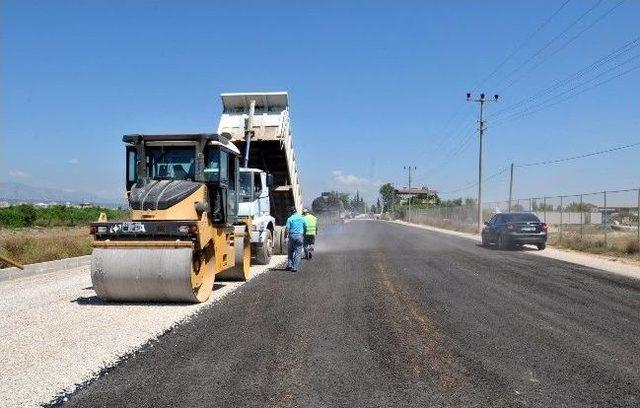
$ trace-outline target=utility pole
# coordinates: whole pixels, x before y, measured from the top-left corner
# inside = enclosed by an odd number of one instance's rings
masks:
[[[509,196],[508,211],[511,212],[512,204],[513,183],[513,179],[514,163],[511,163],[510,168],[510,177],[509,192]]]
[[[478,182],[477,215],[477,232],[480,233],[482,229],[482,164],[483,142],[483,136],[486,129],[483,117],[484,102],[497,102],[499,96],[496,94],[493,99],[485,99],[485,94],[481,93],[479,98],[471,99],[471,92],[466,94],[467,101],[475,102],[480,104],[479,121],[479,141]]]
[[[407,221],[411,223],[411,199],[412,195],[411,190],[412,170],[414,171],[416,170],[416,166],[404,166],[404,169],[408,171],[408,187],[409,191],[408,208],[408,212]]]

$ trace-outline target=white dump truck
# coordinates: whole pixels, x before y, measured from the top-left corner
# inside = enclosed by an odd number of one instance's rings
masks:
[[[284,92],[269,92],[265,93],[227,93],[221,94],[223,108],[218,127],[218,134],[227,134],[243,155],[240,169],[239,208],[239,216],[249,216],[251,220],[251,244],[252,262],[260,264],[268,263],[272,253],[281,254],[286,253],[284,226],[293,206],[298,211],[302,210],[303,202],[294,152],[289,116],[289,107],[288,94]]]

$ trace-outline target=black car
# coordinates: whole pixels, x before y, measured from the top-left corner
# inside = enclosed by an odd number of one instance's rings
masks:
[[[536,245],[539,250],[545,249],[546,245],[548,227],[533,213],[497,213],[490,220],[486,222],[481,234],[483,247],[494,243],[499,249],[506,249],[515,246],[520,246],[524,244],[531,244]]]

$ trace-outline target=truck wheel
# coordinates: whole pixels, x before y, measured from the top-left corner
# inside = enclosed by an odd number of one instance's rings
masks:
[[[273,254],[279,255],[283,253],[282,251],[282,247],[283,243],[281,239],[282,233],[282,227],[276,226],[274,230],[273,243]]]
[[[278,235],[279,235],[280,247],[280,255],[286,255],[288,251],[287,244],[288,246],[287,242],[284,228],[281,228]]]
[[[255,263],[261,265],[265,265],[269,263],[273,252],[274,246],[273,239],[271,231],[267,229],[264,234],[264,238],[260,244],[256,246],[256,256]]]

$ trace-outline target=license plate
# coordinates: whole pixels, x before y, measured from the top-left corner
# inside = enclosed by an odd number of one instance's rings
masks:
[[[521,231],[530,232],[532,232],[536,230],[536,228],[534,227],[523,227],[522,226]]]
[[[110,228],[112,233],[145,233],[145,227],[143,223],[135,222],[127,222],[115,225]]]

